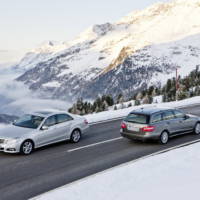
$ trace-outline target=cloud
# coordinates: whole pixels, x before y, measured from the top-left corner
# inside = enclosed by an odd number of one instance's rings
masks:
[[[34,93],[28,89],[29,88],[22,83],[13,80],[20,74],[16,74],[15,72],[8,70],[0,70],[0,113],[14,115],[21,115],[25,113],[32,112],[37,110],[52,109],[63,110],[67,110],[69,106],[67,102],[59,100],[54,100],[42,98],[41,97],[38,93]]]
[[[6,49],[0,49],[0,63],[18,62],[24,55],[25,53],[25,51],[19,50],[14,50],[10,49],[12,50]]]
[[[0,53],[8,53],[10,51],[8,50],[0,49]]]

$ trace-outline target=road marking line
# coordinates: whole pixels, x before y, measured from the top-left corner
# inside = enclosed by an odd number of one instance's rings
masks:
[[[104,141],[96,143],[95,143],[88,145],[87,145],[80,147],[68,150],[67,152],[72,152],[83,149],[88,148],[102,144],[111,142],[123,139],[123,137],[119,137],[117,138],[116,138]]]

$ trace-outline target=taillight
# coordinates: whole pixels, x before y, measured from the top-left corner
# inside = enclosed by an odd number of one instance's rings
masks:
[[[85,118],[84,122],[87,126],[88,122]]]
[[[128,126],[124,123],[122,123],[121,126],[122,129],[126,129],[127,127]]]
[[[155,130],[155,126],[147,126],[140,129],[142,130],[140,131],[145,132],[153,132]]]

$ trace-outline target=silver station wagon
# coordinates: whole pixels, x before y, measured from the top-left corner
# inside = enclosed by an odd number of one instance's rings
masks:
[[[82,134],[84,134],[89,127],[87,120],[85,118],[67,113],[63,112],[40,111],[31,114],[27,114],[22,117],[11,125],[0,130],[0,151],[11,153],[21,153],[27,155],[31,153],[35,149],[47,145],[67,140],[69,140],[74,143],[78,143],[81,138]]]
[[[162,144],[168,143],[169,138],[179,135],[189,133],[194,133],[199,136],[200,132],[200,117],[188,114],[185,114],[181,111],[177,109],[155,108],[144,108],[136,110],[132,112],[124,119],[122,123],[120,132],[122,136],[129,139],[133,139],[145,141],[150,139],[157,140]]]

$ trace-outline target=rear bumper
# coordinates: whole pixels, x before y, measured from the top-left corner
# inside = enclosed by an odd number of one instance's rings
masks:
[[[86,126],[85,127],[81,129],[82,134],[85,134],[90,128],[90,126],[88,125]]]
[[[135,134],[127,132],[121,131],[120,130],[120,134],[124,137],[129,139],[138,140],[144,141],[153,140],[158,140],[159,138],[159,136],[155,135],[154,135],[151,133],[147,133],[144,135]]]

